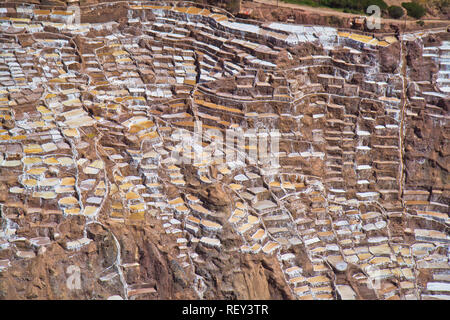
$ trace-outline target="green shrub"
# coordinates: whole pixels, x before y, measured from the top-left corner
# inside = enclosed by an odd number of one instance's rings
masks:
[[[401,7],[393,5],[393,6],[388,7],[388,10],[389,16],[395,19],[399,19],[400,18],[404,15],[404,11]]]
[[[386,10],[388,6],[387,5],[383,0],[318,0],[321,5],[333,8],[341,8],[349,10],[353,10],[362,11],[366,12],[367,7],[371,5],[375,5],[379,6],[381,10]]]
[[[412,2],[406,3],[408,2],[403,2],[402,5],[402,7],[406,9],[408,15],[414,18],[419,19],[425,15],[426,13],[426,11],[424,7],[418,3]]]
[[[312,7],[320,7],[319,0],[282,0],[283,2],[295,4],[311,6]]]
[[[420,26],[423,27],[425,24],[426,23],[422,20],[418,20],[416,23]]]
[[[381,10],[385,10],[389,7],[388,6],[383,0],[364,0],[360,2],[362,2],[364,7],[364,11],[366,11],[367,7],[371,5],[375,5],[379,6]]]

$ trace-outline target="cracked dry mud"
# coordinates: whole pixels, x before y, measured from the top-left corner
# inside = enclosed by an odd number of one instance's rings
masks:
[[[371,36],[325,27],[239,21],[221,9],[180,2],[150,3],[133,1],[81,6],[81,24],[72,24],[74,13],[63,8],[5,3],[0,5],[0,299],[156,299],[450,299],[449,234],[449,112],[450,36],[445,28],[390,36]],[[180,146],[174,137],[179,130],[193,131],[195,120],[224,133],[228,128],[280,130],[279,152],[265,157],[279,157],[278,168],[263,159],[257,163],[204,161],[190,164],[175,164],[174,150],[189,158],[197,144]],[[204,136],[203,147],[212,144],[218,153],[225,148]]]

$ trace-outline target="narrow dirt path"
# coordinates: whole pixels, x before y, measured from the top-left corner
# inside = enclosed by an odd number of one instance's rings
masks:
[[[332,15],[344,18],[360,17],[362,14],[344,13],[344,12],[324,7],[313,7],[305,5],[289,3],[284,2],[280,0],[252,0],[252,2],[262,4],[302,10],[311,13],[322,15]],[[381,22],[388,23],[405,23],[404,19],[397,19],[381,18]],[[436,19],[421,19],[425,22],[445,22],[450,23],[450,20]],[[406,20],[406,24],[416,24],[416,19],[412,20]],[[251,7],[251,2],[247,2],[243,4]]]

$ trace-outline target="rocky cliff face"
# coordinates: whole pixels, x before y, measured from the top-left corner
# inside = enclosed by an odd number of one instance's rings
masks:
[[[438,36],[431,36],[408,43],[407,65],[410,82],[408,89],[408,96],[412,101],[410,107],[412,111],[408,117],[406,133],[406,184],[411,186],[424,188],[430,190],[439,186],[444,187],[449,183],[449,165],[448,122],[445,117],[449,114],[449,107],[448,92],[443,95],[429,95],[423,100],[416,99],[417,94],[422,90],[421,86],[429,88],[431,92],[439,86],[440,75],[446,70],[440,58],[439,51],[434,58],[433,53],[429,54],[430,48],[439,48],[450,39],[448,34]]]

